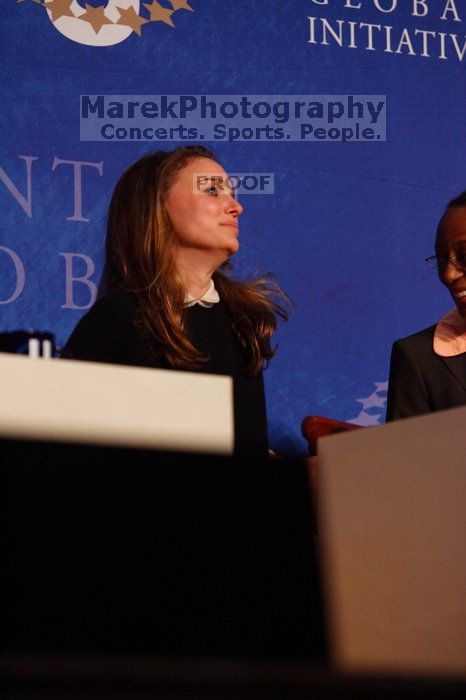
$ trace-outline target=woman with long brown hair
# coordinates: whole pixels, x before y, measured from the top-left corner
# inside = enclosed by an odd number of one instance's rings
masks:
[[[108,215],[105,266],[96,303],[77,325],[66,346],[67,354],[79,359],[131,365],[199,371],[232,375],[234,381],[235,453],[265,456],[268,448],[265,404],[262,369],[276,353],[270,341],[279,317],[286,320],[288,314],[278,301],[288,300],[270,275],[243,282],[231,277],[229,259],[238,249],[238,219],[243,210],[229,186],[228,176],[211,151],[201,146],[188,146],[169,151],[158,151],[144,156],[126,170],[115,187]]]

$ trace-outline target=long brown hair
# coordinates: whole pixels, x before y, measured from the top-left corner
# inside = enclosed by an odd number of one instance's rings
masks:
[[[217,161],[215,154],[202,146],[187,146],[168,151],[157,151],[144,156],[126,170],[115,187],[109,209],[107,227],[105,268],[99,289],[99,297],[111,290],[124,290],[131,293],[137,302],[138,314],[137,324],[142,337],[154,339],[170,365],[176,368],[185,369],[200,367],[209,357],[195,347],[186,333],[183,311],[185,291],[175,263],[175,239],[165,205],[167,195],[179,172],[191,158],[204,157]],[[233,278],[229,273],[232,264],[225,262],[213,275],[214,283],[231,319],[233,329],[247,358],[249,374],[256,374],[275,355],[276,349],[271,347],[271,337],[277,326],[277,316],[287,321],[288,313],[278,300],[287,305],[290,301],[270,274],[243,281]]]

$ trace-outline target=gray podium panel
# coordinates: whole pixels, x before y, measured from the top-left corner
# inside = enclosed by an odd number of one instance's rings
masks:
[[[324,438],[319,443],[319,537],[323,559],[327,612],[330,628],[330,644],[336,665],[347,671],[363,671],[466,674],[466,507],[466,407],[399,421],[378,427]]]

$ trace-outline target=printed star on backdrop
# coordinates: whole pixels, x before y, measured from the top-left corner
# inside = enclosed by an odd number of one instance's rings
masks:
[[[171,16],[174,12],[174,10],[170,10],[161,6],[156,0],[152,0],[154,1],[150,4],[144,4],[144,6],[150,13],[150,21],[156,22],[161,21],[173,27],[176,27],[171,19]]]
[[[358,399],[355,400],[361,404],[362,404],[363,410],[370,408],[384,408],[386,402],[386,398],[380,396],[375,392],[370,395],[370,396]]]
[[[51,14],[51,18],[53,22],[63,16],[67,16],[76,17],[71,10],[70,7],[72,0],[49,0],[43,5]]]
[[[94,7],[86,3],[85,7],[87,11],[78,18],[86,21],[91,25],[95,33],[98,34],[102,26],[109,24],[115,24],[104,15],[104,6]]]
[[[369,414],[363,410],[355,418],[351,419],[347,422],[357,425],[367,427],[380,425],[379,420],[382,414]]]
[[[174,9],[174,11],[176,11],[180,9],[185,9],[194,12],[194,9],[188,4],[187,0],[169,0]]]
[[[375,383],[376,388],[376,392],[384,392],[388,391],[388,381],[380,383],[380,382]]]
[[[117,7],[116,9],[120,12],[120,17],[116,24],[128,26],[141,37],[141,26],[150,21],[142,17],[136,13],[133,6],[129,7],[131,8],[126,9]]]

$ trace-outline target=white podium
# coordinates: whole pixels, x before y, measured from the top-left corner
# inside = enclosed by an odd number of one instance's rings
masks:
[[[27,356],[0,353],[0,437],[114,446],[135,447],[229,455],[233,454],[234,438],[233,399],[232,377],[225,376],[65,360],[32,359]]]
[[[324,565],[324,586],[333,657],[338,668],[347,671],[450,674],[466,675],[466,406],[359,431],[353,431],[321,439],[319,443],[319,537]]]

